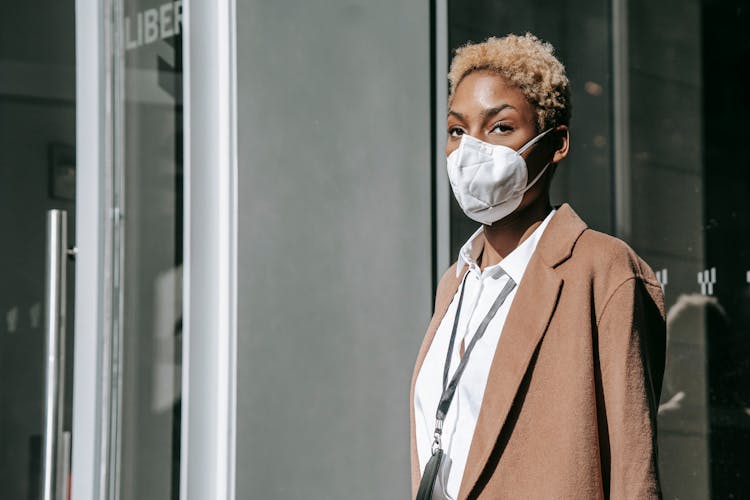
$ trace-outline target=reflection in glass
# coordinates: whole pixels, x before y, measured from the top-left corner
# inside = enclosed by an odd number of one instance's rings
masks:
[[[118,355],[121,372],[118,382],[119,402],[114,432],[118,439],[115,454],[119,498],[141,500],[179,498],[182,306],[182,35],[182,1],[124,0],[119,4],[121,16],[116,20],[120,30],[115,71],[115,155],[116,161],[115,202],[122,215],[115,246],[122,278],[119,284]]]
[[[68,213],[68,244],[75,244],[75,155],[76,133],[75,30],[75,6],[72,0],[42,0],[35,2],[5,2],[0,19],[0,227],[2,231],[2,246],[0,250],[0,291],[0,500],[34,500],[40,497],[44,397],[45,355],[45,214],[48,209],[65,209]],[[71,261],[67,267],[66,355],[65,372],[64,431],[71,431],[72,411],[75,269]]]

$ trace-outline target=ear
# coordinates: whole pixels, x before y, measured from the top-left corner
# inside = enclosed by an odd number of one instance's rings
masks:
[[[557,140],[556,148],[553,156],[552,163],[557,164],[568,156],[570,139],[569,129],[567,125],[558,125],[553,132]]]

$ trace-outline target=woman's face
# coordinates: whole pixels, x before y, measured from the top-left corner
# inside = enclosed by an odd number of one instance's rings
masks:
[[[448,111],[447,124],[448,138],[446,148],[446,157],[459,147],[462,134],[468,134],[487,143],[507,146],[515,150],[519,149],[539,133],[536,128],[536,114],[534,108],[517,87],[508,84],[502,76],[490,71],[475,71],[465,76],[456,89]],[[528,180],[534,179],[548,163],[560,161],[567,153],[567,127],[560,126],[560,133],[551,132],[523,154],[528,168]],[[548,182],[543,182],[541,178],[524,196],[520,208],[537,198],[548,189]]]
[[[458,146],[464,133],[488,143],[508,146],[516,150],[537,135],[535,115],[535,110],[518,88],[507,84],[505,79],[498,74],[486,71],[476,71],[467,75],[458,86],[449,109],[447,118],[448,138],[445,155],[450,155]]]

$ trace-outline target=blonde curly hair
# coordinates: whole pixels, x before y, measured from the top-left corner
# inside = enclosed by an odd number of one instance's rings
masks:
[[[551,44],[542,41],[530,33],[524,35],[515,35],[511,34],[501,38],[491,37],[480,43],[470,43],[456,50],[448,76],[450,86],[449,105],[453,99],[457,87],[468,74],[475,71],[486,70],[498,73],[511,84],[519,88],[536,110],[537,126],[540,131],[559,125],[569,125],[571,110],[569,82],[563,65],[554,55],[554,49]]]

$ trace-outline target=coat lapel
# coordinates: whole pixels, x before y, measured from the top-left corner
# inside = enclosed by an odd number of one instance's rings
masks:
[[[491,366],[481,408],[466,463],[458,497],[465,500],[475,486],[494,449],[520,386],[536,349],[542,339],[556,307],[563,283],[553,268],[570,256],[575,242],[586,227],[567,204],[559,208],[542,237],[534,254],[530,260],[522,281],[517,291],[501,334]]]
[[[459,493],[460,500],[466,498],[476,483],[497,441],[532,356],[544,333],[556,306],[562,282],[553,270],[546,267],[536,255],[530,262],[521,285],[517,292],[507,318],[491,365],[482,405],[474,433]]]

